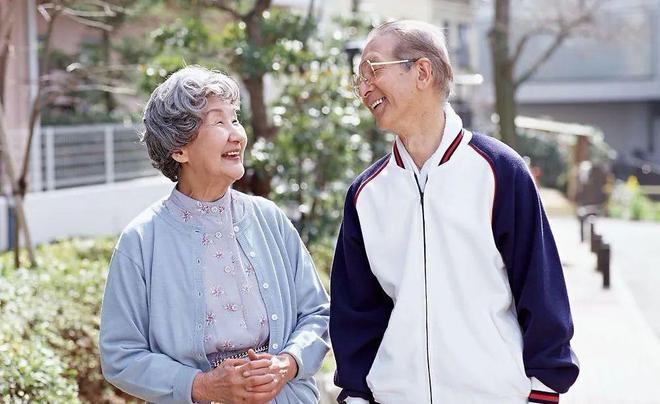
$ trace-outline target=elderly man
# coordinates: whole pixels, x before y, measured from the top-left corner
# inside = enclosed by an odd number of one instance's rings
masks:
[[[496,139],[468,131],[447,102],[453,75],[442,33],[430,24],[408,21],[384,23],[370,33],[354,83],[357,94],[374,115],[378,128],[398,134],[390,152],[361,174],[349,188],[332,271],[330,334],[337,363],[336,384],[343,389],[338,400],[350,403],[486,403],[490,404],[553,403],[575,382],[579,369],[569,343],[574,332],[560,259],[534,181],[520,156]]]

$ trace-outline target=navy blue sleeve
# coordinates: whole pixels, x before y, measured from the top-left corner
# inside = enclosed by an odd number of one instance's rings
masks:
[[[570,347],[570,340],[573,335],[573,326],[562,268],[556,245],[536,186],[522,158],[510,148],[497,140],[481,135],[474,135],[471,145],[488,160],[495,174],[496,187],[493,214],[493,235],[506,267],[524,343],[523,360],[528,377],[535,377],[545,385],[560,393],[565,393],[575,381],[579,372],[577,361]]]
[[[366,382],[366,377],[370,370],[388,323],[393,306],[393,302],[386,294],[371,271],[364,245],[359,219],[354,203],[355,192],[359,187],[359,181],[349,189],[345,204],[343,220],[335,252],[331,275],[330,335],[337,366],[335,377],[335,384],[342,389],[337,401],[342,402],[347,396],[360,397],[373,402],[374,398]]]

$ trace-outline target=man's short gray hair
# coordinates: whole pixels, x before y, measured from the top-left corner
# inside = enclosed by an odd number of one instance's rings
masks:
[[[367,42],[374,37],[390,34],[394,35],[399,41],[394,48],[392,56],[396,59],[413,59],[425,57],[431,61],[435,84],[442,93],[446,100],[449,96],[453,80],[453,71],[448,54],[445,36],[440,28],[425,22],[409,20],[385,22],[372,30],[367,38]]]
[[[197,135],[203,119],[202,112],[207,105],[209,96],[215,96],[239,109],[240,103],[240,91],[237,82],[229,76],[221,72],[209,70],[199,66],[189,66],[179,70],[173,74],[153,91],[145,108],[143,118],[145,129],[140,138],[141,142],[145,144],[153,166],[174,182],[178,181],[180,164],[172,158],[172,153],[194,140]]]

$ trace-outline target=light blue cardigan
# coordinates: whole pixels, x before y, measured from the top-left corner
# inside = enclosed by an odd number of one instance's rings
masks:
[[[150,402],[169,403],[191,403],[192,382],[198,372],[211,370],[205,355],[203,341],[205,314],[202,272],[199,259],[202,245],[200,228],[178,222],[160,200],[132,221],[120,236],[111,261],[102,307],[100,333],[101,369],[107,380],[125,392]],[[275,403],[318,403],[318,392],[312,376],[317,372],[328,349],[327,329],[329,316],[328,297],[318,277],[311,258],[290,221],[273,203],[263,198],[250,196],[231,190],[233,194],[232,209],[237,240],[253,266],[268,313],[270,337],[269,354],[285,352],[294,356],[300,368],[296,378],[285,385]]]

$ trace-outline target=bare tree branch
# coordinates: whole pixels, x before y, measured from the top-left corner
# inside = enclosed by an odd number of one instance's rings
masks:
[[[219,9],[228,13],[236,20],[241,20],[245,18],[239,11],[229,6],[226,1],[222,0],[207,0],[203,3],[210,6],[214,6]]]
[[[519,39],[516,45],[513,53],[510,59],[511,62],[514,66],[519,59],[529,41],[533,38],[540,35],[547,34],[551,34],[552,32],[551,30],[545,27],[541,27],[534,29],[527,32]]]
[[[250,20],[254,18],[259,16],[271,6],[271,0],[257,0],[257,1],[252,9],[245,16],[245,20]]]
[[[0,21],[0,101],[4,101],[5,78],[6,76],[7,62],[9,55],[10,45],[14,19],[15,14],[15,10],[19,3],[19,1],[11,1],[5,12],[5,16]]]
[[[106,31],[111,31],[114,29],[111,25],[98,21],[87,18],[84,18],[73,13],[72,13],[70,9],[65,9],[61,12],[66,15],[70,18],[81,24]]]
[[[22,166],[20,172],[20,176],[17,180],[17,184],[18,190],[21,195],[25,195],[27,188],[27,175],[29,167],[29,153],[34,135],[35,127],[36,123],[41,111],[41,102],[40,97],[42,85],[40,80],[37,85],[37,89],[30,116],[28,131],[28,136],[23,155]],[[46,33],[44,39],[44,45],[42,65],[39,70],[46,73],[49,69],[51,52],[52,36],[55,21],[62,10],[61,3],[57,2],[54,6],[53,16],[49,15],[50,19],[48,22]]]
[[[95,11],[90,11],[80,10],[68,7],[64,9],[64,14],[72,16],[76,16],[84,18],[96,18],[113,17],[118,14],[111,10]]]
[[[15,187],[15,176],[16,174],[11,156],[8,147],[8,136],[5,127],[5,115],[2,102],[0,102],[0,161],[4,163],[6,173],[11,183],[14,193],[13,197],[18,225],[15,234],[22,228],[31,268],[36,265],[36,259],[28,226],[23,203],[23,196],[16,193]],[[20,266],[20,256],[17,243],[15,247],[14,263],[17,268]]]
[[[19,3],[19,0],[13,1],[10,0],[10,3],[5,12],[5,16],[0,21],[0,48],[8,46],[13,26],[14,17],[15,9]]]
[[[583,13],[570,22],[562,24],[558,32],[554,37],[551,45],[546,48],[546,49],[530,67],[516,79],[514,81],[514,87],[517,88],[531,77],[553,54],[563,43],[568,37],[574,33],[574,30],[588,23],[592,20],[594,11],[592,10]],[[513,60],[514,64],[517,60]]]

